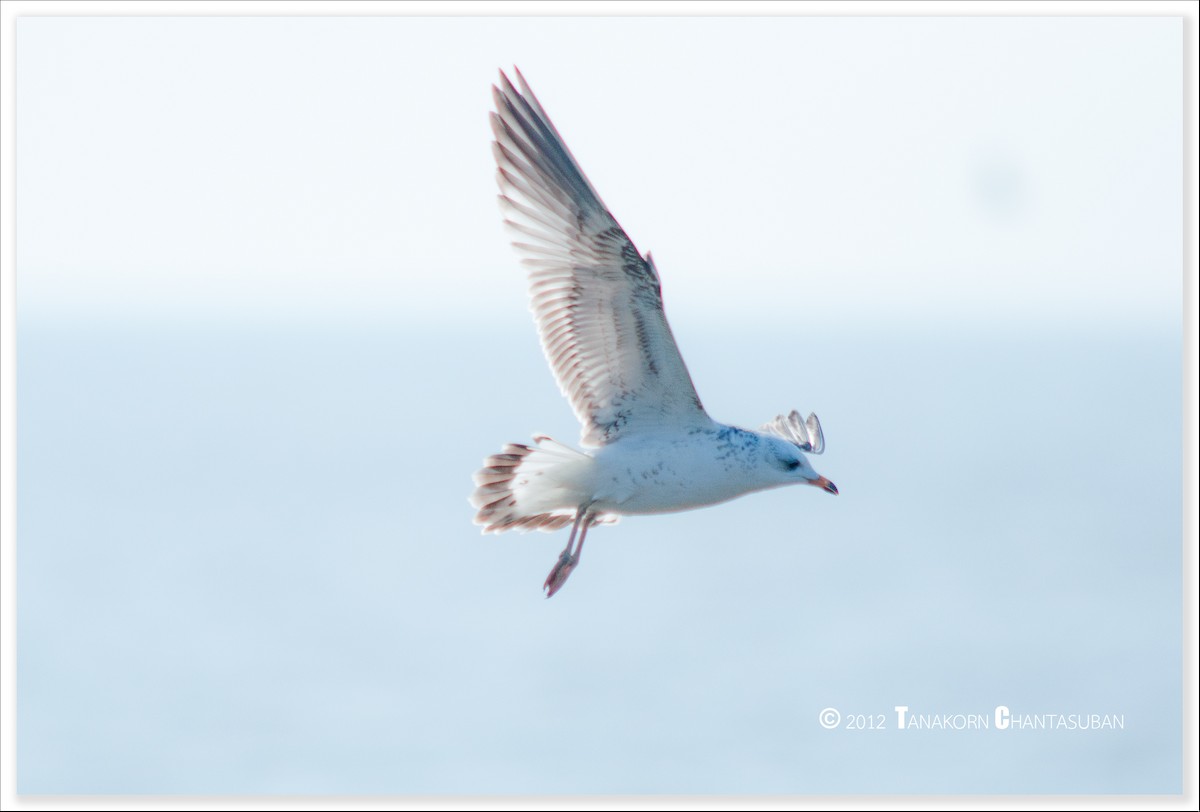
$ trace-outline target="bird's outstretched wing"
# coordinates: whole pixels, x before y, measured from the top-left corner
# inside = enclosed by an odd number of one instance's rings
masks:
[[[822,430],[817,416],[811,413],[805,421],[797,411],[793,410],[790,414],[777,416],[774,420],[760,427],[761,432],[773,435],[793,443],[803,451],[814,454],[819,454],[823,453],[825,443]]]
[[[496,112],[491,114],[501,205],[523,264],[528,268],[532,309],[549,364],[583,427],[583,443],[601,446],[623,436],[670,427],[709,424],[665,317],[658,276],[649,254],[643,258],[597,195],[522,76],[515,71],[519,91],[501,71],[499,87],[493,87]]]

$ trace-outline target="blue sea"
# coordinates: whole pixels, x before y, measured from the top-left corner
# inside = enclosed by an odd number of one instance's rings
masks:
[[[1178,329],[1075,327],[824,330],[799,344],[796,332],[712,324],[680,338],[699,392],[714,418],[752,428],[791,408],[820,415],[828,449],[812,462],[841,489],[836,498],[812,488],[777,489],[697,512],[627,519],[592,533],[578,571],[551,601],[539,589],[566,538],[561,534],[481,536],[466,499],[483,456],[539,431],[573,443],[579,430],[546,367],[532,329],[445,326],[184,324],[70,325],[25,319],[17,336],[18,792],[35,793],[507,794],[1176,793],[1181,792],[1182,636],[1181,338]],[[999,727],[998,707],[1032,723]]]

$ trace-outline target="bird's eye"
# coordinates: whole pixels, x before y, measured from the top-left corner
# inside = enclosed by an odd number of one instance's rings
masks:
[[[800,460],[790,455],[774,454],[774,463],[780,470],[789,471],[789,472],[797,470],[801,464]]]

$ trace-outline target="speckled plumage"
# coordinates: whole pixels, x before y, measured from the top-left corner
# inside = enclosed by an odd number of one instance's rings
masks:
[[[838,493],[830,481],[814,472],[805,454],[823,452],[823,433],[814,414],[804,421],[797,412],[778,417],[755,432],[712,421],[702,406],[664,315],[659,274],[649,254],[642,256],[598,196],[518,70],[516,88],[503,73],[493,92],[496,109],[491,115],[501,208],[529,277],[531,306],[548,363],[582,425],[582,443],[595,449],[585,453],[542,436],[532,445],[511,444],[488,459],[475,477],[476,489],[471,499],[485,532],[538,529],[551,531],[573,523],[570,540],[545,585],[551,596],[575,567],[588,527],[624,515],[665,513],[716,504],[750,492],[802,482]]]

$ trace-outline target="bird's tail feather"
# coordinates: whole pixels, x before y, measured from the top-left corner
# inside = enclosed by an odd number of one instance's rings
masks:
[[[478,510],[474,522],[484,526],[484,532],[502,532],[512,529],[554,531],[572,523],[579,506],[588,500],[588,482],[594,462],[590,456],[544,436],[538,436],[533,446],[510,443],[500,452],[485,459],[484,466],[473,476],[476,487],[469,501]],[[614,521],[615,517],[594,517],[591,524]]]

